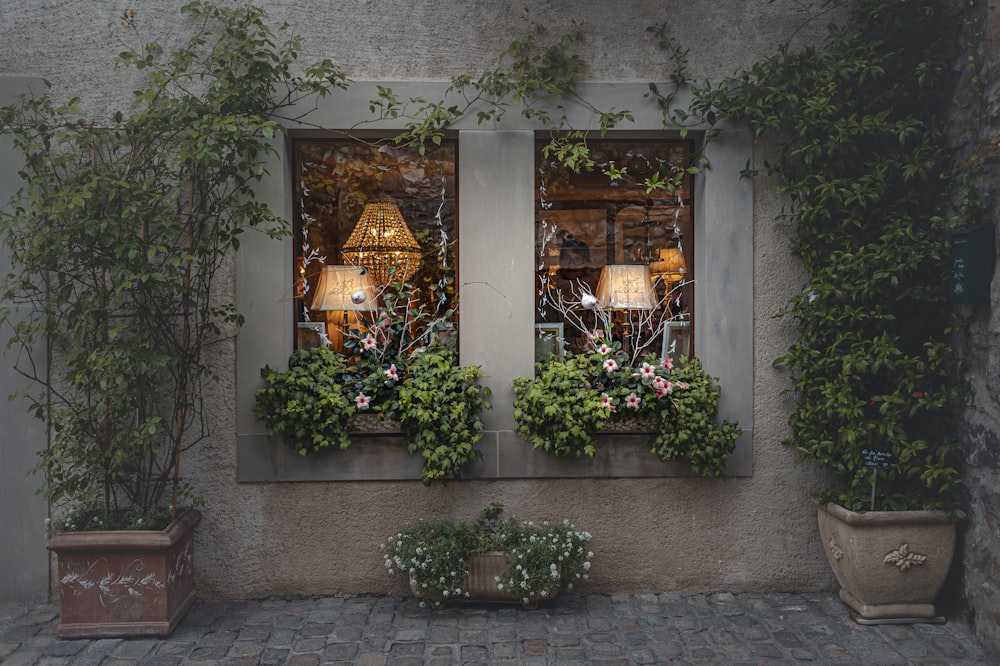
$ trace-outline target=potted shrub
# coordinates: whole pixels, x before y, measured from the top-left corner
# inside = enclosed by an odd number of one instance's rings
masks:
[[[671,358],[648,353],[637,367],[630,364],[619,343],[597,340],[592,349],[559,357],[537,364],[535,378],[518,378],[514,380],[516,431],[535,447],[558,456],[595,454],[597,435],[603,431],[626,430],[646,432],[650,437],[650,451],[663,461],[678,460],[687,462],[693,474],[701,476],[720,476],[740,434],[739,426],[728,421],[718,422],[717,415],[720,389],[715,379],[704,372],[697,358],[683,358],[675,365]]]
[[[252,184],[261,176],[260,157],[273,149],[271,140],[281,129],[275,114],[301,97],[339,85],[342,76],[326,63],[297,78],[288,71],[298,46],[295,37],[276,48],[261,11],[248,6],[233,10],[195,1],[185,6],[194,33],[187,45],[167,56],[154,44],[120,54],[120,63],[144,72],[145,86],[135,94],[135,107],[97,124],[85,117],[75,99],[61,106],[46,92],[36,90],[0,112],[0,129],[24,155],[23,185],[0,218],[0,231],[13,259],[3,286],[3,297],[28,312],[25,319],[11,322],[11,344],[20,350],[17,368],[37,384],[32,411],[50,425],[50,442],[37,469],[46,476],[42,489],[61,516],[48,547],[57,553],[61,614],[59,636],[168,635],[194,599],[192,532],[201,514],[177,507],[198,503],[180,465],[181,455],[206,437],[202,392],[213,377],[209,348],[232,336],[241,320],[216,281],[246,228],[280,234],[285,223],[253,200]],[[138,34],[137,13],[132,9],[122,17],[123,27]],[[31,356],[42,347],[46,359]]]
[[[951,319],[945,297],[948,256],[949,207],[958,202],[966,215],[975,215],[972,190],[961,185],[944,140],[943,111],[950,102],[947,57],[956,36],[942,26],[959,25],[945,3],[866,0],[851,4],[845,25],[832,30],[825,48],[794,53],[787,49],[721,85],[696,91],[695,114],[745,120],[758,135],[774,132],[782,142],[782,159],[771,165],[789,202],[787,217],[796,224],[793,250],[806,272],[801,294],[792,299],[787,312],[799,325],[800,337],[777,362],[791,371],[797,400],[791,420],[793,444],[803,460],[817,461],[833,484],[820,492],[819,519],[824,548],[842,589],[841,597],[865,621],[925,619],[935,616],[934,600],[951,566],[962,448],[951,432],[951,404],[961,397],[952,376]]]
[[[553,597],[561,590],[570,590],[589,577],[590,563],[593,553],[587,549],[592,535],[578,530],[566,520],[558,523],[538,523],[520,521],[504,516],[502,504],[491,503],[472,521],[436,520],[420,521],[402,528],[383,545],[385,565],[390,575],[398,575],[406,578],[415,596],[434,602],[491,601],[520,603],[528,607]]]
[[[423,456],[422,481],[458,479],[463,466],[483,456],[475,446],[483,433],[482,410],[489,407],[489,389],[478,384],[483,372],[476,366],[459,366],[453,343],[451,312],[435,315],[420,305],[410,284],[395,281],[379,293],[379,307],[360,317],[359,323],[345,332],[344,351],[335,351],[327,346],[293,351],[286,372],[265,367],[261,372],[265,385],[256,394],[255,414],[266,426],[269,435],[279,438],[303,456],[330,448],[346,449],[352,444],[351,433],[371,430],[371,423],[359,424],[359,416],[374,415],[378,422],[393,424],[388,428],[402,434],[408,453]]]

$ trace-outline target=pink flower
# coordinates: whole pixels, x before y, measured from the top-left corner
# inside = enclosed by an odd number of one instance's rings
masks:
[[[615,412],[616,408],[613,403],[611,397],[604,392],[601,397],[601,407],[610,409],[611,412]]]
[[[662,367],[669,372],[672,368],[673,363],[671,358],[669,356],[665,356],[662,360]]]
[[[398,381],[399,379],[398,370],[395,364],[391,364],[389,368],[386,370],[386,374],[389,379],[393,381]]]
[[[633,409],[639,409],[641,404],[641,400],[633,391],[626,399],[626,407]]]
[[[657,398],[662,398],[670,394],[669,393],[665,388],[657,390],[656,394]]]
[[[603,367],[606,373],[611,373],[618,369],[618,364],[614,359],[608,358],[603,363]]]
[[[366,410],[370,408],[371,398],[367,396],[360,392],[354,399],[357,409],[362,410]]]
[[[602,344],[597,350],[600,354],[605,355],[606,355],[612,352],[612,348],[606,344]]]
[[[688,390],[690,387],[686,384],[682,382],[677,382],[673,384],[673,388],[677,390]]]
[[[656,377],[656,368],[648,363],[643,362],[640,373],[641,379],[645,382],[651,381],[652,379]]]
[[[371,351],[377,349],[377,343],[373,335],[369,333],[362,341],[362,345],[366,351]]]
[[[657,391],[665,390],[668,384],[667,380],[665,378],[658,376],[654,376],[651,382],[652,388]]]

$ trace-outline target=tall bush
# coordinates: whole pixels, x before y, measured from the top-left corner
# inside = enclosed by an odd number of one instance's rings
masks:
[[[182,7],[193,35],[185,45],[169,56],[154,42],[119,54],[120,64],[142,71],[145,85],[135,93],[134,106],[98,124],[86,118],[77,98],[61,104],[44,89],[0,110],[0,130],[24,156],[23,185],[0,220],[0,233],[12,256],[12,270],[3,283],[3,297],[26,308],[28,317],[12,324],[10,344],[21,349],[17,368],[43,389],[32,393],[34,414],[51,424],[51,441],[38,466],[46,475],[45,494],[53,501],[72,499],[110,511],[131,507],[144,514],[187,491],[179,468],[180,454],[208,436],[202,395],[212,376],[212,347],[231,335],[242,321],[218,280],[245,230],[284,234],[284,222],[254,198],[254,185],[263,175],[262,159],[274,150],[272,139],[282,131],[277,114],[306,95],[323,94],[342,84],[343,76],[327,61],[298,74],[292,70],[300,43],[294,36],[278,45],[262,11],[249,5],[230,9],[198,0]],[[121,17],[124,28],[140,33],[135,10]],[[31,351],[44,342],[51,366],[32,356]]]

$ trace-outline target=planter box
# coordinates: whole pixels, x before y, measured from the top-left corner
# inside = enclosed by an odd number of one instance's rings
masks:
[[[462,589],[469,592],[469,598],[446,598],[438,593],[419,589],[411,582],[411,589],[416,597],[440,601],[476,603],[490,602],[523,604],[524,594],[506,589],[501,590],[497,588],[496,577],[505,574],[510,566],[510,560],[505,552],[491,551],[471,556],[469,563],[469,570],[462,584]],[[541,594],[528,596],[529,602],[526,606],[532,608],[542,601],[554,598],[558,592],[558,585]]]
[[[193,532],[201,517],[198,511],[188,509],[162,531],[112,531],[60,533],[50,539],[47,548],[57,554],[60,618],[56,633],[60,638],[166,636],[172,632],[195,599],[193,572]]]
[[[818,513],[819,527],[826,554],[841,587],[840,598],[857,612],[861,619],[871,621],[924,621],[935,616],[934,601],[949,572],[955,544],[956,522],[942,511],[879,511],[856,513],[833,503],[820,507]]]

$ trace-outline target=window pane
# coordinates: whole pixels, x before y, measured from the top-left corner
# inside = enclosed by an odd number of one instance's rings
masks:
[[[365,143],[357,141],[298,140],[293,143],[296,236],[295,263],[297,347],[316,346],[325,334],[335,349],[343,349],[342,331],[356,327],[378,295],[394,279],[411,282],[425,311],[440,315],[447,312],[454,302],[456,219],[455,145],[449,142],[427,150],[425,154],[384,143]],[[363,301],[353,297],[359,290],[366,295]]]
[[[691,176],[686,174],[673,196],[663,189],[646,193],[645,181],[659,172],[662,179],[676,168],[687,167],[691,152],[689,141],[602,141],[589,143],[593,168],[576,173],[544,157],[544,141],[537,144],[536,247],[537,361],[565,349],[576,351],[586,348],[588,333],[608,331],[635,359],[652,352],[680,357],[693,355],[694,240]],[[605,172],[612,168],[626,172],[623,178],[613,181]]]

